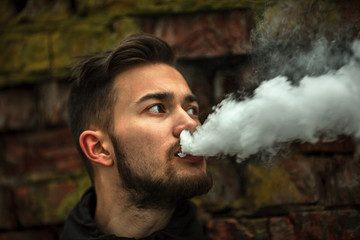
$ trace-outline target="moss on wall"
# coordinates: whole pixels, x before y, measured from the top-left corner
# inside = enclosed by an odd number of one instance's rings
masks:
[[[91,186],[91,182],[87,174],[83,175],[82,175],[75,181],[76,183],[76,187],[69,193],[64,197],[62,201],[56,208],[54,212],[57,218],[60,219],[65,220],[68,215],[77,202],[78,202],[86,190]]]
[[[255,208],[260,208],[289,203],[287,204],[292,204],[301,202],[304,200],[296,186],[292,181],[289,174],[287,170],[280,167],[273,167],[269,168],[261,166],[248,165],[247,171],[248,181],[247,187],[246,191],[247,199],[251,199],[251,204],[253,204]]]
[[[245,0],[240,1],[234,0],[211,1],[153,0],[132,0],[116,1],[112,0],[98,1],[77,0],[72,2],[63,0],[53,1],[47,1],[39,5],[33,0],[28,0],[23,9],[16,9],[14,4],[3,0],[1,4],[0,33],[0,48],[3,52],[0,56],[0,87],[24,83],[34,83],[59,78],[65,78],[69,76],[69,69],[72,63],[72,57],[102,51],[113,48],[126,36],[140,31],[138,20],[141,16],[209,11],[243,8],[259,9],[270,2],[262,0],[253,1]]]

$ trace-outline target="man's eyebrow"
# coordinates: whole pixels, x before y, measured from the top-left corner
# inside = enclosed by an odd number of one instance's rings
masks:
[[[138,104],[139,104],[145,101],[152,99],[154,99],[162,101],[166,100],[170,100],[174,99],[174,94],[166,92],[161,92],[159,93],[150,93],[143,96],[135,103]]]
[[[174,98],[174,94],[166,92],[161,92],[157,93],[150,93],[143,96],[135,103],[138,104],[139,104],[148,100],[153,99],[162,101],[166,101],[173,100]],[[186,95],[184,99],[186,102],[190,103],[194,102],[199,103],[198,99],[195,95],[189,94],[190,95]]]
[[[194,95],[190,94],[185,97],[185,101],[190,103],[195,102],[199,104],[198,98]]]

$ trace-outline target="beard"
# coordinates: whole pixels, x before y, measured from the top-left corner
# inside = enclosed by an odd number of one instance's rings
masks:
[[[187,177],[181,177],[177,175],[175,167],[170,164],[176,152],[180,145],[177,143],[171,146],[167,151],[166,156],[167,160],[165,164],[168,165],[164,174],[160,177],[156,177],[150,174],[139,174],[140,171],[136,171],[129,163],[131,159],[124,149],[119,140],[115,136],[110,135],[111,140],[113,145],[116,159],[119,176],[122,181],[122,186],[129,194],[131,203],[135,205],[137,208],[150,209],[167,209],[172,208],[184,200],[207,193],[211,188],[213,184],[212,177],[208,171],[195,176]],[[146,156],[140,156],[144,158]],[[146,161],[146,159],[141,160]]]

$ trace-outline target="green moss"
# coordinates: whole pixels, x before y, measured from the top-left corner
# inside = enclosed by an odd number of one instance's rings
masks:
[[[8,72],[12,71],[17,72],[21,70],[22,66],[22,54],[24,50],[25,39],[24,38],[21,34],[5,34],[1,36],[0,41],[0,47],[1,51],[0,58],[0,71],[3,72]]]
[[[91,182],[87,175],[81,175],[70,181],[61,181],[53,180],[49,182],[34,185],[30,188],[32,199],[30,208],[32,213],[35,214],[35,219],[38,219],[39,222],[46,224],[52,224],[61,222],[65,220],[71,210],[74,206],[80,199],[85,190],[91,186]],[[66,196],[62,195],[63,193],[67,193]]]
[[[53,52],[52,56],[53,68],[57,70],[64,68],[68,68],[72,63],[72,58],[75,57],[108,50],[117,46],[118,44],[126,35],[137,32],[139,28],[136,21],[131,18],[122,18],[111,21],[109,19],[96,17],[96,19],[88,19],[87,23],[80,22],[69,28],[65,26],[61,29],[53,33],[51,37],[52,41]],[[92,21],[96,22],[98,18],[100,24],[91,24]]]
[[[260,5],[267,4],[274,1],[256,0],[232,0],[204,1],[200,1],[192,0],[194,1],[172,0],[150,0],[152,1],[144,0],[136,0],[137,4],[135,6],[134,12],[145,14],[155,14],[162,13],[166,14],[171,13],[184,13],[189,12],[208,11],[223,10],[241,8],[258,8]]]
[[[57,218],[62,219],[66,219],[66,218],[72,209],[80,199],[84,192],[91,186],[91,182],[88,176],[84,175],[77,179],[76,180],[76,187],[67,196],[63,198],[63,200],[60,205],[56,208],[54,212]]]
[[[296,186],[294,182],[291,180],[290,175],[285,169],[277,167],[270,168],[260,167],[249,165],[247,170],[248,172],[248,183],[246,193],[248,199],[255,208],[259,208],[264,207],[277,205],[298,203],[304,200],[302,196]]]
[[[241,0],[201,1],[193,0],[189,1],[177,0],[132,0],[116,1],[112,0],[94,1],[78,0],[77,5],[77,11],[71,11],[71,7],[67,1],[58,4],[48,3],[43,6],[36,6],[31,2],[19,13],[10,11],[13,6],[5,3],[0,4],[9,13],[2,18],[0,45],[2,52],[0,56],[0,86],[14,85],[24,83],[33,83],[56,77],[67,77],[72,63],[72,57],[112,49],[126,36],[141,31],[137,16],[196,12],[242,8],[250,8],[255,9],[270,3],[264,0]]]
[[[326,0],[321,0],[317,1],[309,0],[300,1],[294,0],[283,0],[264,9],[262,16],[262,18],[257,21],[257,28],[258,33],[274,40],[283,41],[287,41],[303,39],[314,39],[322,36],[322,37],[334,34],[337,30],[341,21],[341,15],[340,8],[333,2]]]
[[[18,21],[22,22],[24,21],[34,21],[38,23],[52,21],[61,21],[67,19],[71,13],[70,8],[70,1],[44,1],[40,4],[36,1],[28,1],[23,10],[17,15]]]
[[[114,16],[139,15],[167,14],[174,13],[183,13],[205,11],[225,10],[239,8],[250,8],[254,9],[274,1],[258,0],[217,0],[219,1],[212,0],[208,1],[202,0],[189,0],[185,1],[181,0],[131,0],[115,1],[111,0],[99,1],[93,1],[80,0],[77,1],[79,13],[83,15],[104,12]]]
[[[31,72],[44,71],[49,70],[50,65],[49,58],[49,39],[47,33],[38,33],[34,34],[28,34],[25,41],[24,48],[22,52],[22,58],[24,66],[23,70],[26,72]]]
[[[8,22],[9,20],[14,15],[15,15],[16,10],[13,4],[9,1],[0,1],[0,22]]]

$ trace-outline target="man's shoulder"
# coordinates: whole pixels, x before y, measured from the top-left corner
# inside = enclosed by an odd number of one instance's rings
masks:
[[[88,239],[97,240],[130,240],[130,238],[118,237],[114,235],[106,235],[98,228],[94,220],[94,213],[96,205],[96,196],[94,188],[89,188],[83,195],[80,201],[78,202],[70,213],[65,223],[61,239],[64,240],[90,240]],[[147,237],[142,240],[163,239],[183,239],[192,240],[190,239],[207,240],[211,239],[204,234],[203,228],[197,219],[196,210],[196,206],[190,201],[184,201],[177,207],[168,225],[164,229],[157,232],[148,237]]]

